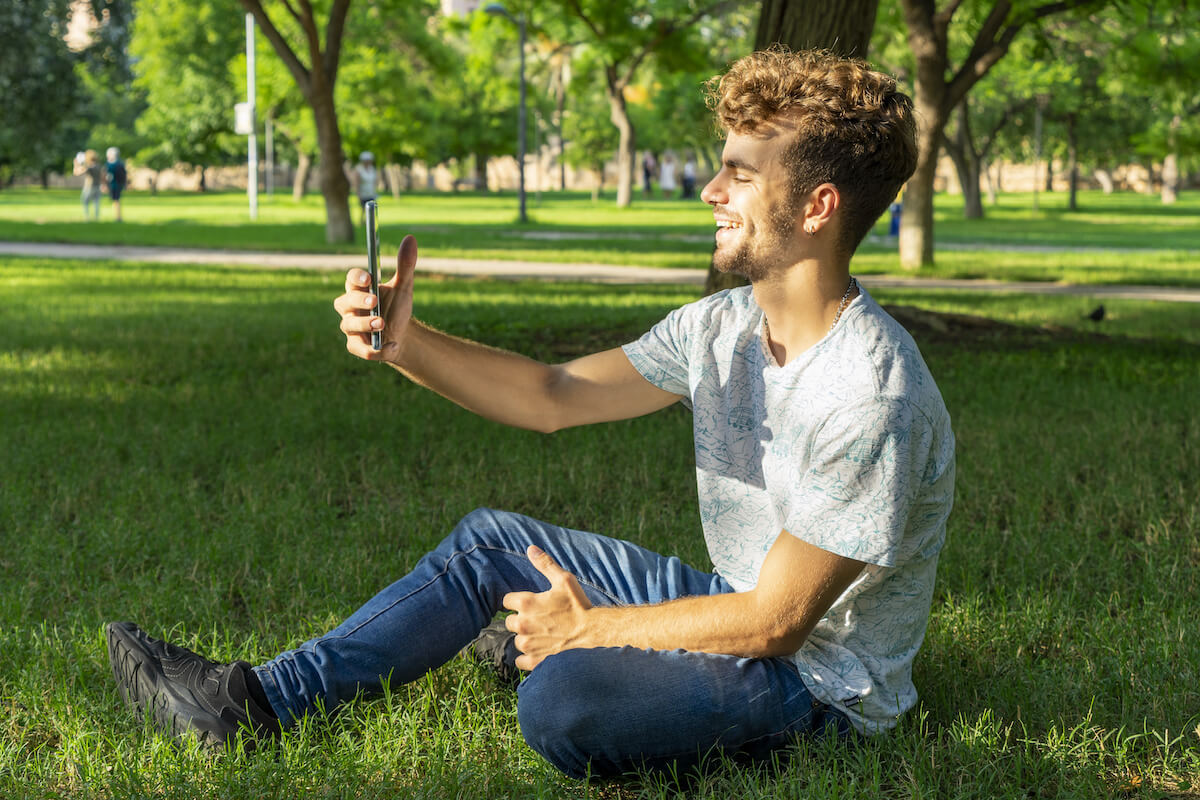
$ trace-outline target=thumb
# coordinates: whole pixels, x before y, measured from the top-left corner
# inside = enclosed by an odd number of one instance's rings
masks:
[[[559,585],[568,573],[554,561],[552,557],[535,545],[530,545],[527,549],[527,556],[535,568],[555,586]]]
[[[414,236],[410,234],[405,236],[400,245],[397,255],[397,271],[391,280],[385,284],[391,288],[395,288],[407,283],[411,282],[417,261],[417,242]]]

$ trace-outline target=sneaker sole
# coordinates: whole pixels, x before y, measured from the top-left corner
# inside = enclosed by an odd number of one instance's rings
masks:
[[[155,658],[146,649],[135,633],[138,629],[131,623],[108,623],[105,633],[109,659],[121,698],[143,722],[148,718],[156,728],[181,741],[190,735],[198,738],[202,746],[212,749],[224,749],[236,733],[236,728],[231,732],[227,723],[206,710],[188,702],[162,685],[165,681],[160,670],[152,666]]]

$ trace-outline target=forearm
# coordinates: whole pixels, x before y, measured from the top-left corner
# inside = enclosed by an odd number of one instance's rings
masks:
[[[680,649],[755,658],[789,655],[799,648],[812,626],[800,631],[789,628],[783,620],[766,609],[753,592],[745,592],[683,598],[656,605],[616,607],[594,607],[588,610],[588,620],[577,647],[600,647],[629,646],[662,650]]]
[[[410,322],[397,358],[391,365],[411,380],[488,419],[517,427],[547,432],[558,429],[556,407],[552,389],[558,373],[556,368],[523,356],[444,334],[414,319]]]

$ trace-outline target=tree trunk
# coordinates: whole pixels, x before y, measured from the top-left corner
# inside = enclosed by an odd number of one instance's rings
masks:
[[[474,156],[474,186],[477,191],[487,193],[489,190],[487,168],[489,158],[486,153],[476,153]]]
[[[563,131],[563,124],[565,116],[565,105],[566,91],[564,75],[566,61],[564,58],[560,63],[556,94],[556,121],[558,145],[559,191],[566,192],[566,179],[565,142]]]
[[[825,0],[762,0],[754,48],[760,50],[775,44],[783,44],[794,50],[827,48],[841,55],[866,58],[880,0],[844,0],[840,2]]]
[[[385,171],[388,175],[389,187],[392,195],[394,199],[399,200],[401,196],[401,183],[403,176],[403,169],[399,164],[393,163],[388,163],[385,167]]]
[[[985,182],[987,203],[992,206],[996,205],[998,201],[997,181],[993,178],[991,166],[985,163],[981,163],[980,168],[981,175]]]
[[[917,134],[918,158],[916,170],[905,186],[900,228],[899,249],[901,267],[907,270],[914,270],[934,264],[933,205],[935,192],[934,187],[938,155],[947,113],[943,108],[946,89],[943,77],[946,63],[945,54],[938,54],[935,42],[923,42],[912,47],[919,54],[914,103],[917,119],[922,121]],[[910,41],[920,37],[910,30]],[[935,52],[928,55],[929,48],[933,48]]]
[[[980,186],[981,182],[979,158],[975,150],[973,138],[969,124],[969,111],[966,99],[958,107],[959,121],[953,142],[947,138],[943,143],[954,164],[964,202],[964,218],[969,219],[982,219],[984,215]]]
[[[621,85],[617,82],[615,72],[609,68],[606,83],[606,92],[610,108],[610,119],[619,132],[619,142],[617,156],[617,165],[618,179],[616,204],[620,209],[631,206],[636,148],[636,135],[632,121],[629,116]]]
[[[754,50],[762,50],[774,44],[782,44],[794,50],[825,48],[839,54],[867,59],[871,35],[874,29],[879,0],[763,0],[755,37]],[[705,295],[728,288],[747,284],[746,280],[740,276],[719,272],[710,264],[705,286]],[[710,172],[716,172],[720,159],[713,160],[704,152]]]
[[[49,168],[42,168],[40,171],[40,180],[41,186],[44,191],[49,189]]]
[[[311,101],[317,133],[319,158],[318,171],[326,213],[326,242],[331,243],[347,243],[354,241],[354,228],[349,209],[349,182],[345,172],[343,147],[333,97],[333,87],[321,79],[321,71],[313,71],[313,90]]]
[[[1166,205],[1173,204],[1177,201],[1180,184],[1180,176],[1178,153],[1178,132],[1182,125],[1182,119],[1181,115],[1175,115],[1170,124],[1168,135],[1168,150],[1163,162],[1162,177],[1161,202]]]
[[[1078,162],[1076,120],[1076,113],[1068,113],[1066,120],[1066,129],[1068,152],[1067,171],[1069,184],[1068,211],[1078,211],[1077,197],[1078,187]]]
[[[293,180],[293,189],[292,194],[294,202],[300,202],[303,198],[306,192],[312,164],[312,157],[310,153],[300,150],[298,153],[298,163]]]
[[[199,170],[199,176],[198,191],[203,193],[207,191],[206,176],[206,165],[200,165]]]

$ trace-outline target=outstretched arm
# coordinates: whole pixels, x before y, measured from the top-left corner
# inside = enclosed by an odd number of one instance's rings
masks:
[[[520,669],[531,670],[547,656],[567,649],[626,646],[666,650],[677,649],[758,658],[789,655],[797,651],[829,608],[862,572],[865,564],[813,546],[783,531],[767,554],[755,588],[746,592],[688,597],[659,604],[619,607],[592,607],[575,578],[537,548],[530,548],[530,560],[550,580],[551,589],[540,593],[521,592],[506,594],[503,606],[517,612],[506,619],[507,628],[517,634],[515,645],[524,654],[515,662]]]
[[[526,357],[442,333],[413,318],[413,278],[417,261],[416,240],[410,235],[401,243],[395,276],[380,287],[380,298],[369,294],[369,275],[358,268],[348,272],[345,293],[334,302],[351,353],[367,360],[387,362],[407,377],[481,416],[513,426],[548,432],[576,425],[628,418],[656,411],[680,399],[652,385],[637,372],[620,349],[604,351],[558,365],[548,365]],[[370,331],[382,330],[383,342],[379,352],[371,348]],[[379,318],[367,315],[375,303],[382,303]]]

